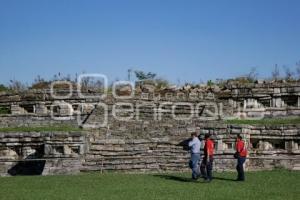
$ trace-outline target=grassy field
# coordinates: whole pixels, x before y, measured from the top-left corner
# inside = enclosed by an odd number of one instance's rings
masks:
[[[300,117],[296,117],[292,118],[275,118],[269,119],[251,120],[246,120],[248,119],[242,120],[239,119],[229,120],[224,121],[228,124],[246,125],[291,125],[300,124]]]
[[[83,131],[79,127],[63,125],[59,126],[46,126],[28,127],[0,127],[0,132],[6,133],[9,132],[53,132],[57,131],[57,132],[61,131],[65,132],[76,131]]]
[[[92,173],[84,174],[73,176],[31,176],[9,177],[0,178],[1,187],[0,188],[0,199],[7,200],[16,200],[20,199],[37,200],[45,200],[49,199],[58,200],[80,200],[84,199],[88,200],[95,199],[137,200],[150,199],[171,199],[169,200],[180,199],[203,199],[212,200],[216,199],[241,200],[269,200],[296,200],[300,199],[300,172],[280,171],[268,171],[264,172],[251,172],[247,173],[247,182],[237,182],[233,181],[236,175],[235,173],[215,173],[215,179],[210,183],[205,183],[201,180],[194,182],[189,179],[190,174],[150,174],[146,175],[136,174],[118,174],[110,173],[106,174]]]

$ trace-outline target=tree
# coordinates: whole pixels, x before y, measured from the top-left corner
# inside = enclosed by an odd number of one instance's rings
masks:
[[[278,80],[280,76],[280,71],[278,65],[276,64],[274,69],[272,73],[272,79],[274,80]]]
[[[94,92],[104,92],[102,91],[107,88],[104,88],[104,85],[103,81],[97,79],[92,77],[90,77],[86,76],[88,77],[83,77],[81,80],[81,88],[83,91]]]
[[[253,66],[247,76],[247,78],[249,82],[255,82],[253,81],[257,80],[258,74],[257,69],[254,67]]]
[[[298,79],[300,79],[300,62],[299,60],[296,64],[296,71]]]
[[[128,69],[127,72],[127,77],[128,81],[131,81],[131,77],[132,69]]]
[[[15,80],[10,80],[10,83],[9,88],[12,90],[17,92],[26,90],[27,89],[26,85],[24,85],[21,81]]]
[[[36,83],[45,82],[45,81],[40,75],[36,75],[38,76],[34,79],[34,83]]]
[[[137,70],[133,72],[135,73],[135,75],[138,80],[145,80],[149,79],[153,80],[156,76],[156,74],[151,72],[148,72],[148,73],[141,71]]]
[[[50,82],[47,81],[39,75],[37,75],[37,76],[34,80],[33,84],[31,85],[30,89],[49,89],[50,87]]]
[[[213,86],[214,84],[215,83],[211,80],[208,80],[207,82],[207,86]]]
[[[288,68],[290,67],[284,66],[283,67],[285,71],[285,78],[288,82],[289,81],[293,80],[294,72],[290,70],[292,69]]]
[[[0,92],[5,91],[9,91],[9,88],[2,84],[0,84]]]
[[[72,75],[68,74],[65,76],[62,75],[62,73],[58,72],[58,74],[55,74],[52,79],[52,81],[71,81],[71,76]]]
[[[168,81],[168,80],[161,78],[157,78],[156,80],[155,78],[156,84],[156,88],[160,89],[168,87],[170,85]]]

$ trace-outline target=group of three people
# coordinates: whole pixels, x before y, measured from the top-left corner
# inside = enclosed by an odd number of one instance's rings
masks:
[[[200,177],[203,177],[206,182],[210,182],[212,179],[213,162],[214,156],[214,142],[211,138],[211,134],[205,134],[204,139],[204,156],[201,162],[201,142],[199,138],[196,133],[191,133],[191,139],[188,144],[191,153],[191,157],[189,165],[192,170],[192,179],[196,180]],[[243,140],[241,135],[237,135],[236,142],[236,150],[235,157],[237,160],[237,164],[236,169],[238,173],[237,181],[244,181],[245,179],[244,170],[243,166],[246,160],[247,152],[246,145]]]

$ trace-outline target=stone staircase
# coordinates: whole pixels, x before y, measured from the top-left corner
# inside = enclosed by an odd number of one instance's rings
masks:
[[[105,139],[96,136],[90,139],[90,148],[85,158],[84,170],[108,171],[108,170],[131,171],[138,171],[142,172],[151,171],[155,171],[159,172],[164,171],[188,171],[187,164],[189,157],[188,153],[179,146],[162,139],[127,139],[129,140],[121,139]]]
[[[299,171],[300,169],[300,160],[295,160],[295,163],[292,169],[292,170],[296,170]]]

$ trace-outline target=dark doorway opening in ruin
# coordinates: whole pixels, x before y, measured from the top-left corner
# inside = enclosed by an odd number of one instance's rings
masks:
[[[256,149],[260,148],[259,147],[259,140],[257,139],[250,139],[251,148]]]
[[[24,105],[20,105],[20,107],[24,109],[27,113],[35,113],[35,105],[30,104],[26,104]]]
[[[42,175],[45,165],[46,161],[44,160],[23,160],[25,161],[20,161],[14,166],[10,169],[8,170],[8,174],[13,175],[11,176],[22,175]]]
[[[35,152],[31,154],[26,156],[26,158],[19,161],[13,167],[8,170],[8,174],[13,175],[11,176],[24,175],[42,175],[42,173],[43,173],[46,161],[42,158],[44,154],[44,145],[42,145],[36,148],[35,147]]]
[[[225,142],[226,151],[227,150],[233,150],[234,148],[234,143],[232,142]],[[216,148],[216,145],[215,146]]]
[[[0,109],[0,115],[3,114],[11,114],[11,110],[10,106],[4,106],[6,105],[2,106],[1,104]]]
[[[57,115],[58,117],[60,112],[60,107],[58,106],[53,106],[53,114]]]
[[[271,142],[273,145],[274,149],[279,150],[285,150],[285,140],[272,140]]]
[[[80,109],[79,104],[75,104],[73,105],[72,106],[73,110],[75,111],[79,111],[79,107]]]
[[[296,107],[298,106],[298,96],[283,96],[282,98],[285,103],[287,106]]]
[[[266,108],[272,107],[271,106],[271,99],[267,99],[269,98],[265,99],[259,99],[258,102],[264,106]]]

